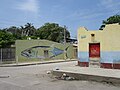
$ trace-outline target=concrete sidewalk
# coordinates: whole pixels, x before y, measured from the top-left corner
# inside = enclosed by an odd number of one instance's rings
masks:
[[[120,84],[120,70],[114,69],[109,69],[97,68],[85,67],[75,66],[71,66],[73,67],[61,68],[58,70],[53,70],[53,75],[60,77],[65,73],[67,75],[71,77],[74,77],[75,79],[82,80],[86,80],[95,81],[102,82],[113,83]]]
[[[42,60],[44,61],[31,62],[20,63],[6,64],[0,64],[0,67],[12,67],[25,66],[33,65],[46,64],[53,63],[66,62],[73,61],[77,61],[77,59],[68,59],[66,60],[52,60],[46,61]]]

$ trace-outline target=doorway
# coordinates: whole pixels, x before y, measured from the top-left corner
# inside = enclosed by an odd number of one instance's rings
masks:
[[[44,57],[46,58],[50,57],[49,56],[48,50],[44,50]]]
[[[94,67],[97,68],[95,67],[99,68],[100,66],[100,43],[89,43],[89,65],[90,67]]]
[[[90,43],[89,46],[89,58],[100,58],[100,43]]]

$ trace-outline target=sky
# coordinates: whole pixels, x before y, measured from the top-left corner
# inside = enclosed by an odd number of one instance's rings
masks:
[[[43,25],[48,22],[53,23],[57,23],[61,26],[67,25],[66,26],[67,28],[71,34],[71,38],[72,38],[76,37],[77,33],[77,29],[82,26],[86,27],[89,30],[98,30],[101,25],[102,25],[102,21],[107,19],[109,17],[116,14],[120,14],[120,0],[0,0],[0,28],[8,28],[11,26],[17,26],[17,27],[25,25],[27,23],[31,23],[37,28],[41,27]]]

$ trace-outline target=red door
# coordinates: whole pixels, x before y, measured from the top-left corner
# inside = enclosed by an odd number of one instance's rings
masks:
[[[89,57],[94,58],[99,58],[100,56],[100,43],[92,43],[90,44],[89,45]]]

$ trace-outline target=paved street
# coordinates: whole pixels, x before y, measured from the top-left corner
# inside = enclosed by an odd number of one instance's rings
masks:
[[[51,75],[46,74],[46,72],[55,68],[59,68],[64,67],[76,65],[77,63],[76,61],[72,61],[70,62],[53,63],[49,64],[33,65],[29,66],[13,67],[0,67],[0,90],[120,90],[120,88],[119,86],[115,86],[103,83],[94,82],[86,81],[70,81],[58,80],[56,79]]]

